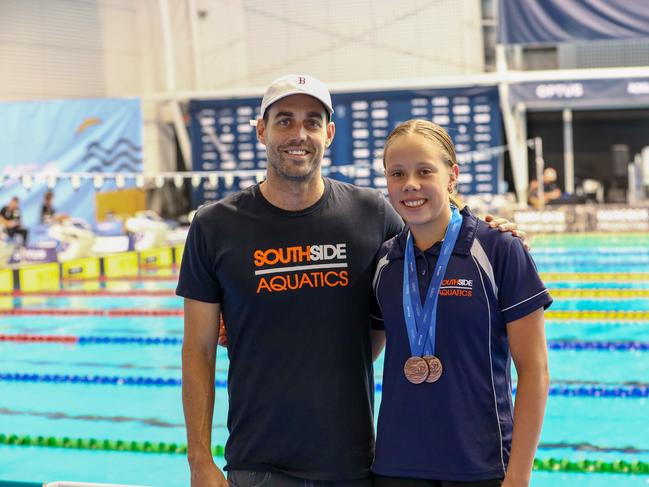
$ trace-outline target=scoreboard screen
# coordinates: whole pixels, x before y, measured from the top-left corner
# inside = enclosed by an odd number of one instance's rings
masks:
[[[322,173],[333,178],[368,187],[385,188],[382,163],[382,152],[387,135],[398,123],[414,118],[428,119],[446,128],[454,141],[460,166],[459,194],[497,193],[500,177],[499,170],[503,139],[497,87],[472,87],[468,88],[404,90],[374,92],[332,93],[336,131],[335,140],[325,153]],[[220,100],[191,100],[190,105],[190,129],[195,170],[214,172],[213,176],[203,180],[200,186],[194,188],[193,200],[194,206],[217,200],[262,180],[267,164],[265,147],[256,140],[255,128],[249,120],[258,118],[261,98]]]

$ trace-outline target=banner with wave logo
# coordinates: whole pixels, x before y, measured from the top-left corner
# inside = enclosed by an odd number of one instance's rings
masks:
[[[72,100],[39,101],[0,103],[0,175],[2,182],[0,189],[0,207],[6,205],[12,196],[20,197],[23,225],[32,226],[39,222],[43,197],[47,189],[48,178],[64,173],[77,173],[100,172],[106,173],[127,172],[142,173],[142,114],[139,99],[82,99]],[[79,189],[73,188],[69,179],[59,179],[54,189],[54,206],[57,212],[83,218],[91,223],[95,223],[95,188],[91,179],[82,179]],[[115,190],[116,186],[113,178],[105,178],[101,191]],[[21,177],[26,174],[34,175],[32,189],[24,188]],[[134,186],[134,179],[126,179],[125,187]]]

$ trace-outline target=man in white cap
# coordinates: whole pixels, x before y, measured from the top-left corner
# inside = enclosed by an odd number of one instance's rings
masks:
[[[228,482],[212,460],[211,445],[216,347],[219,336],[219,316],[222,312],[228,333],[229,437],[225,448],[226,468],[231,485],[276,487],[306,486],[369,487],[374,440],[372,413],[374,392],[370,322],[371,282],[373,275],[373,259],[382,242],[396,234],[404,224],[380,192],[321,177],[323,154],[334,138],[333,108],[329,91],[323,83],[309,75],[288,75],[274,81],[265,92],[257,125],[257,139],[267,147],[268,163],[266,181],[200,209],[192,222],[183,257],[177,293],[185,298],[185,328],[183,348],[183,399],[188,436],[188,453],[193,487],[228,486]],[[374,343],[375,356],[384,344]]]

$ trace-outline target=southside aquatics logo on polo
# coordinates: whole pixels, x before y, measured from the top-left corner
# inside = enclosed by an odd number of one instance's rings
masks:
[[[344,243],[326,244],[299,245],[281,248],[260,249],[253,252],[253,261],[255,268],[255,275],[258,280],[256,290],[257,295],[263,292],[278,292],[295,291],[303,288],[342,287],[349,286],[349,277],[345,242]]]

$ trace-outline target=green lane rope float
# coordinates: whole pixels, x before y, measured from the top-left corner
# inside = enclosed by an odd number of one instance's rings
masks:
[[[595,460],[585,460],[573,461],[566,459],[551,458],[547,459],[534,459],[533,469],[537,471],[560,472],[589,473],[613,473],[620,474],[649,475],[649,463],[640,461],[633,461],[629,462],[621,460],[610,462]]]
[[[186,444],[158,442],[114,440],[90,438],[79,438],[44,436],[14,435],[0,434],[0,445],[71,449],[82,450],[131,452],[155,454],[187,454],[187,448]],[[534,459],[534,470],[554,472],[607,473],[642,475],[649,475],[649,463],[638,461],[628,462],[620,460],[609,462],[597,460],[585,460],[573,461],[566,459],[549,458],[549,459]],[[224,453],[224,446],[217,445],[212,448],[213,456],[222,457]]]
[[[649,236],[644,233],[632,232],[607,233],[583,232],[585,233],[563,234],[539,234],[534,237],[533,247],[538,250],[548,246],[556,251],[558,246],[573,247],[577,247],[583,250],[587,249],[591,250],[596,249],[602,251],[607,249],[619,251],[623,249],[637,247],[646,247],[649,243]]]
[[[147,453],[172,454],[187,454],[187,446],[183,444],[173,443],[142,441],[130,441],[89,438],[79,438],[44,436],[14,435],[0,434],[0,445],[26,446],[37,447],[103,451],[117,451]],[[224,448],[221,444],[213,447],[212,452],[215,456],[223,456]]]

